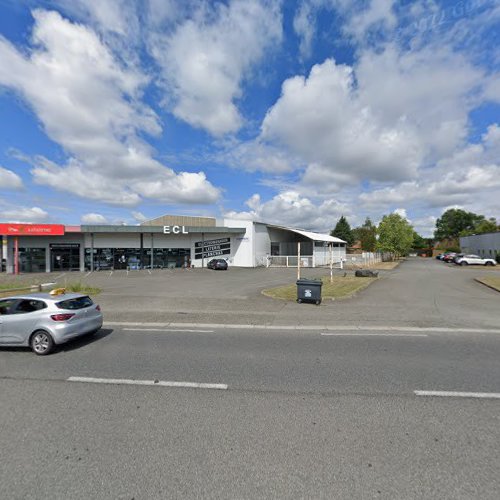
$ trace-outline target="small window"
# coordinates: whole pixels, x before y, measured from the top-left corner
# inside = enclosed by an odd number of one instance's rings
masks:
[[[20,301],[14,309],[13,314],[21,314],[35,312],[43,309],[47,307],[44,301],[36,300],[26,299]]]
[[[93,305],[93,301],[87,296],[82,296],[84,297],[79,297],[62,301],[56,304],[57,307],[61,309],[74,310],[82,309]]]

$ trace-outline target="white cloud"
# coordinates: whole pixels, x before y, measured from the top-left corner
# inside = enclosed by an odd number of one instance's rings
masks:
[[[408,217],[407,212],[405,208],[397,208],[392,212],[398,215],[403,218],[408,220]]]
[[[323,63],[313,67],[308,78],[297,76],[285,81],[282,88],[282,94],[277,102],[268,112],[262,124],[262,138],[282,144],[309,163],[321,164],[325,169],[349,175],[354,181],[366,178],[379,180],[404,179],[413,176],[422,157],[422,153],[410,130],[403,121],[385,125],[375,116],[370,107],[360,101],[354,85],[353,69],[345,65],[337,65],[333,60],[329,59]]]
[[[259,171],[276,175],[286,173],[295,170],[297,160],[290,157],[285,150],[275,147],[257,139],[229,146],[225,151],[217,156],[217,159],[232,167],[253,172],[254,171]]]
[[[419,179],[363,193],[358,197],[364,206],[373,208],[405,204],[418,205],[429,210],[454,205],[477,207],[478,213],[495,214],[500,211],[500,206],[497,193],[500,188],[500,165],[498,161],[500,150],[500,126],[492,125],[484,135],[480,143],[466,146],[449,157],[439,161],[434,168],[423,170]]]
[[[227,7],[222,3],[208,5],[203,3],[192,14],[189,18],[178,25],[171,34],[152,33],[150,37],[150,51],[161,69],[164,79],[163,86],[166,91],[166,102],[174,115],[195,127],[202,128],[217,136],[237,131],[243,122],[235,101],[242,96],[242,82],[252,68],[281,38],[281,15],[278,2],[257,0],[232,0]]]
[[[17,190],[23,188],[23,183],[21,178],[17,174],[10,170],[4,168],[0,166],[0,190],[6,189],[13,190]]]
[[[92,225],[107,224],[109,223],[108,219],[104,216],[100,214],[96,213],[86,213],[88,214],[84,214],[81,218],[81,223],[83,224]]]
[[[142,213],[138,211],[132,211],[131,213],[134,218],[137,222],[141,223],[149,219],[148,217],[147,217]]]
[[[35,182],[91,199],[117,204],[130,205],[137,204],[143,196],[151,196],[168,203],[211,203],[219,197],[219,191],[208,182],[204,174],[176,173],[153,158],[151,148],[139,137],[139,133],[159,134],[161,129],[158,119],[153,110],[141,101],[143,88],[149,80],[136,69],[122,67],[108,48],[90,28],[64,20],[58,13],[36,10],[34,14],[33,47],[26,56],[0,36],[0,84],[15,89],[33,108],[49,137],[61,145],[71,156],[65,165],[57,165],[42,158],[36,160],[36,165],[32,172]],[[165,185],[165,189],[151,193],[142,187],[144,178],[149,182]]]
[[[366,34],[372,27],[376,26],[380,28],[392,29],[397,25],[397,20],[393,10],[394,0],[371,0],[368,4],[367,8],[356,12],[353,8],[349,13],[348,20],[344,28],[346,33],[351,34],[361,41]]]
[[[245,203],[251,210],[241,212],[231,211],[225,213],[225,217],[267,222],[325,232],[329,231],[334,227],[337,220],[341,215],[349,215],[351,208],[342,203],[332,199],[318,204],[294,191],[285,191],[263,203],[259,194],[255,194]]]
[[[39,207],[14,207],[4,210],[0,210],[0,219],[6,222],[19,223],[35,223],[44,222],[49,220],[49,215],[46,211]]]

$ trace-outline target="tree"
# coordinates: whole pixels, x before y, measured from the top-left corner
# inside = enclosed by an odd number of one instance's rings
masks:
[[[331,232],[331,236],[337,237],[347,242],[347,246],[352,246],[354,242],[354,237],[350,226],[347,220],[344,216],[341,216],[337,223],[335,227]]]
[[[354,239],[360,242],[361,249],[368,252],[374,252],[376,247],[376,228],[369,217],[367,217],[363,225],[357,228],[352,231]]]
[[[424,249],[429,248],[429,244],[428,239],[426,239],[421,236],[415,231],[414,230],[413,237],[413,246],[412,244],[413,249]]]
[[[465,230],[460,233],[460,236],[466,236],[474,234],[480,234],[494,232],[498,231],[498,227],[495,218],[491,218],[487,220],[485,219],[478,221],[472,230]]]
[[[397,257],[407,254],[412,247],[414,236],[414,232],[413,228],[406,219],[395,213],[383,216],[378,228],[379,239],[376,246],[378,251],[392,253]]]
[[[457,239],[463,231],[472,231],[474,227],[484,220],[484,216],[462,210],[463,209],[449,209],[443,213],[441,217],[436,220],[436,228],[434,235],[437,240],[450,239]]]

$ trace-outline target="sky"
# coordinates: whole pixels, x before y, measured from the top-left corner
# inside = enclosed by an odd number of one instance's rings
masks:
[[[431,236],[437,219],[447,208],[459,208],[500,219],[500,0],[443,1],[343,0],[0,0],[0,221],[77,224],[135,224],[163,214],[198,215],[256,220],[325,232],[331,230],[343,214],[354,228],[369,217],[376,222],[393,211],[407,218],[422,236]]]

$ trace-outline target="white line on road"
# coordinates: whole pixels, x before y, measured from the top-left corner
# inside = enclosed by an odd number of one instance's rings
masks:
[[[110,271],[109,277],[111,277],[113,273],[113,271]]]
[[[66,275],[66,273],[64,273],[54,278],[55,282],[56,281]]]
[[[89,271],[85,276],[86,277],[88,277],[92,272],[93,271]]]
[[[496,399],[500,399],[500,393],[493,393],[471,392],[442,391],[435,391],[415,390],[414,393],[417,396],[445,397],[452,397],[473,398]]]
[[[127,331],[148,332],[178,332],[201,333],[214,333],[214,330],[204,330],[182,329],[171,329],[149,328],[123,328],[123,331]]]
[[[119,379],[93,378],[94,377],[82,377],[72,376],[67,379],[67,381],[72,382],[119,385],[130,385],[153,386],[166,387],[189,388],[198,388],[209,389],[228,390],[228,384],[206,383],[184,382],[171,381],[149,380]]]
[[[336,336],[365,337],[371,336],[380,337],[428,337],[428,334],[418,334],[404,333],[402,334],[394,333],[340,333],[321,333],[322,336]]]
[[[384,326],[378,325],[296,325],[287,325],[245,324],[187,323],[166,322],[131,322],[107,321],[104,326],[125,327],[164,328],[164,327],[181,328],[202,328],[218,329],[277,330],[290,331],[294,330],[299,331],[314,331],[337,332],[341,333],[346,332],[361,332],[366,331],[387,333],[389,332],[451,333],[475,333],[500,334],[500,329],[476,328],[424,327],[401,326],[391,325]]]

